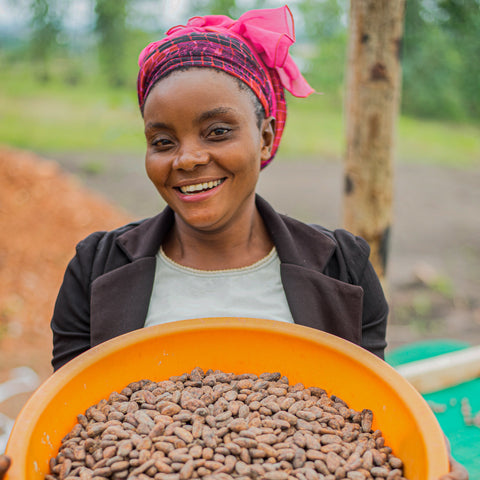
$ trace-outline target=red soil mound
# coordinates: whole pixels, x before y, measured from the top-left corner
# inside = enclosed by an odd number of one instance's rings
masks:
[[[6,379],[11,368],[22,365],[31,366],[44,380],[50,373],[51,337],[49,324],[55,300],[67,263],[73,255],[76,243],[90,233],[97,230],[108,230],[126,223],[130,220],[127,214],[119,210],[98,195],[89,191],[71,176],[62,172],[56,164],[26,152],[0,148],[0,382]]]

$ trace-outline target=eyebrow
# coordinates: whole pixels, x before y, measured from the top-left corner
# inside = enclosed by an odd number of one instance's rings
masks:
[[[195,123],[198,124],[215,117],[219,115],[232,113],[236,110],[230,107],[226,107],[222,106],[223,107],[218,107],[208,111],[202,113],[195,119]],[[145,125],[145,131],[153,129],[170,129],[169,125],[163,122],[150,122]]]
[[[221,106],[223,107],[218,107],[203,113],[196,119],[196,123],[201,123],[206,120],[210,119],[218,115],[233,113],[234,109],[229,107],[225,107]]]
[[[156,129],[167,129],[169,128],[168,125],[162,122],[148,122],[145,126],[145,132],[149,130]]]

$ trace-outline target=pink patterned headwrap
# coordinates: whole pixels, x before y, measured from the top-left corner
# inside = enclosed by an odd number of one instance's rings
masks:
[[[191,18],[185,26],[176,26],[167,31],[165,39],[149,44],[139,55],[139,70],[137,85],[139,103],[142,113],[146,98],[156,82],[176,69],[183,67],[202,67],[217,68],[240,79],[250,87],[259,99],[265,110],[266,116],[276,117],[275,137],[271,157],[262,164],[262,169],[272,160],[278,148],[286,119],[286,105],[284,95],[284,88],[296,97],[306,97],[314,91],[304,78],[288,52],[289,47],[295,42],[293,19],[290,9],[286,6],[281,8],[271,9],[251,10],[235,20],[223,15],[213,15]]]

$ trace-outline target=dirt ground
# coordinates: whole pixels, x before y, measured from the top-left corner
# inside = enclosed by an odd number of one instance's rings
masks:
[[[51,339],[49,323],[55,300],[67,263],[74,253],[75,244],[93,230],[114,228],[128,221],[130,216],[101,197],[88,190],[71,175],[66,175],[55,162],[43,160],[27,152],[0,149],[0,380],[0,384],[12,378],[13,368],[26,366],[34,370],[42,381],[50,375]],[[0,412],[13,419],[29,394],[18,395],[2,402],[5,392],[0,387]],[[0,421],[0,437],[2,432]]]
[[[65,266],[74,252],[74,245],[91,231],[112,228],[134,218],[141,218],[155,214],[164,205],[144,173],[142,155],[111,155],[49,154],[49,163],[23,152],[0,150],[0,168],[8,155],[16,158],[0,174],[0,281],[0,382],[7,380],[12,369],[17,366],[31,366],[44,380],[51,372],[49,318]],[[392,233],[388,275],[388,295],[391,311],[388,333],[389,348],[426,338],[449,338],[480,345],[480,168],[465,170],[432,166],[399,164],[396,170],[396,192],[395,221]],[[281,212],[303,220],[335,228],[341,224],[342,171],[338,162],[318,159],[305,159],[292,162],[276,160],[261,175],[258,191]],[[14,417],[30,394],[24,394],[0,403],[0,413]],[[16,191],[8,191],[7,186],[15,184],[21,171],[22,181]]]

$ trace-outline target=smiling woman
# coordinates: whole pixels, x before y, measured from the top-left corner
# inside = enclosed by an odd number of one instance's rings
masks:
[[[299,98],[313,92],[288,53],[289,46],[294,42],[293,21],[290,11],[285,8],[249,11],[236,21],[224,16],[194,17],[187,25],[171,28],[164,39],[147,46],[139,56],[138,98],[145,125],[147,174],[168,205],[158,216],[108,232],[96,232],[78,244],[76,255],[68,266],[57,300],[52,321],[54,347],[52,364],[56,369],[89,348],[118,335],[148,325],[195,317],[219,316],[258,317],[300,324],[329,332],[361,345],[376,355],[383,357],[388,308],[378,280],[368,260],[369,249],[365,241],[342,230],[331,232],[319,226],[310,226],[278,214],[255,191],[260,172],[272,161],[278,148],[286,120],[285,88]]]
[[[52,322],[54,345],[52,366],[56,369],[89,348],[111,338],[146,325],[196,317],[218,316],[257,317],[291,322],[326,331],[361,345],[383,358],[388,308],[379,282],[368,260],[369,248],[365,241],[342,230],[331,232],[319,226],[310,226],[276,213],[267,202],[255,194],[259,173],[274,159],[286,121],[285,89],[301,98],[313,92],[289,55],[288,49],[294,41],[293,22],[290,11],[285,8],[249,11],[235,21],[225,16],[194,17],[187,25],[171,28],[164,39],[147,46],[139,56],[138,98],[145,125],[147,174],[169,206],[157,216],[108,232],[96,232],[77,245],[77,254],[69,265],[57,300]],[[172,291],[172,283],[181,287]]]
[[[259,228],[262,223],[254,206],[255,191],[261,164],[269,159],[274,135],[274,118],[263,119],[260,129],[257,125],[254,105],[246,91],[239,89],[233,77],[209,68],[175,72],[155,85],[145,102],[144,113],[147,143],[146,166],[148,175],[167,204],[175,211],[176,221],[163,246],[167,255],[177,262],[190,267],[208,270],[242,267],[256,262],[267,254],[273,245],[265,229]],[[219,255],[220,244],[213,250],[209,247],[213,231],[219,239],[225,238],[223,250],[230,247],[229,238],[235,238],[237,246],[242,245],[235,255]],[[185,250],[186,243],[191,246]]]
[[[145,128],[147,174],[168,205],[157,216],[130,224],[109,232],[96,232],[78,244],[76,254],[69,264],[57,299],[51,324],[53,333],[53,368],[57,369],[91,347],[133,330],[183,319],[213,317],[254,317],[294,323],[325,331],[356,343],[383,359],[388,308],[378,279],[369,261],[369,248],[365,241],[343,230],[330,231],[318,225],[308,225],[278,213],[255,192],[260,172],[274,159],[286,121],[285,89],[297,97],[306,97],[312,90],[289,55],[288,49],[294,41],[293,22],[290,11],[285,8],[249,11],[235,21],[225,16],[194,17],[185,25],[169,30],[165,38],[146,47],[139,56],[138,97]]]

